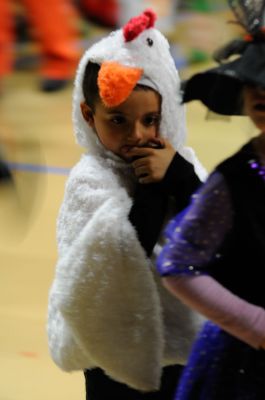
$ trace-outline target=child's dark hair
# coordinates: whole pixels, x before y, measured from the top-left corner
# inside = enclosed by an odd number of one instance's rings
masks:
[[[97,83],[98,73],[100,69],[100,65],[99,65],[95,63],[89,62],[86,66],[82,85],[82,88],[86,104],[94,111],[94,107],[96,102],[99,98],[99,92]]]
[[[88,62],[85,69],[82,87],[83,92],[86,104],[93,110],[94,113],[95,109],[95,104],[99,99],[99,91],[97,82],[98,74],[98,73],[100,69],[100,65],[96,64],[97,63]],[[137,84],[134,89],[135,90],[155,90],[145,85],[139,84]]]

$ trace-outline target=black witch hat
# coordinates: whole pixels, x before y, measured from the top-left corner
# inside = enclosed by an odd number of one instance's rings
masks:
[[[264,20],[265,0],[230,0],[228,2],[236,18],[236,23],[240,24],[246,30],[246,34],[244,38],[234,40],[215,52],[214,59],[220,64],[216,67],[196,74],[182,84],[183,102],[188,102],[192,100],[199,100],[211,110],[217,113],[225,115],[242,115],[242,98],[241,93],[243,85],[248,84],[265,88],[265,31]],[[231,61],[231,56],[238,56],[234,57]]]

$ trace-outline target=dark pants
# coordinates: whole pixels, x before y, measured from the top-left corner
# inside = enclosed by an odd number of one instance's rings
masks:
[[[113,380],[109,377],[99,368],[84,371],[86,386],[86,400],[106,400],[110,399],[117,400],[173,400],[177,384],[183,367],[179,365],[169,366],[164,368],[163,371],[160,390],[156,392],[150,392],[146,393],[135,390],[126,385]]]

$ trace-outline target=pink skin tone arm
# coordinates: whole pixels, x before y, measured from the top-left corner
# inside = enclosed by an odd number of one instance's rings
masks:
[[[201,275],[197,276],[172,276],[162,278],[164,286],[175,296],[179,298],[184,303],[214,322],[227,332],[255,348],[261,348],[265,349],[265,310],[261,307],[253,305],[233,294],[211,277],[206,275]]]

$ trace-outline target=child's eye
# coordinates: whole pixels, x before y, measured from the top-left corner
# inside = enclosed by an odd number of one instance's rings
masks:
[[[160,115],[149,115],[144,118],[144,123],[147,127],[148,126],[158,125],[160,121]]]
[[[126,121],[124,117],[119,115],[115,116],[114,115],[111,119],[111,122],[116,125],[120,125],[125,123]]]

